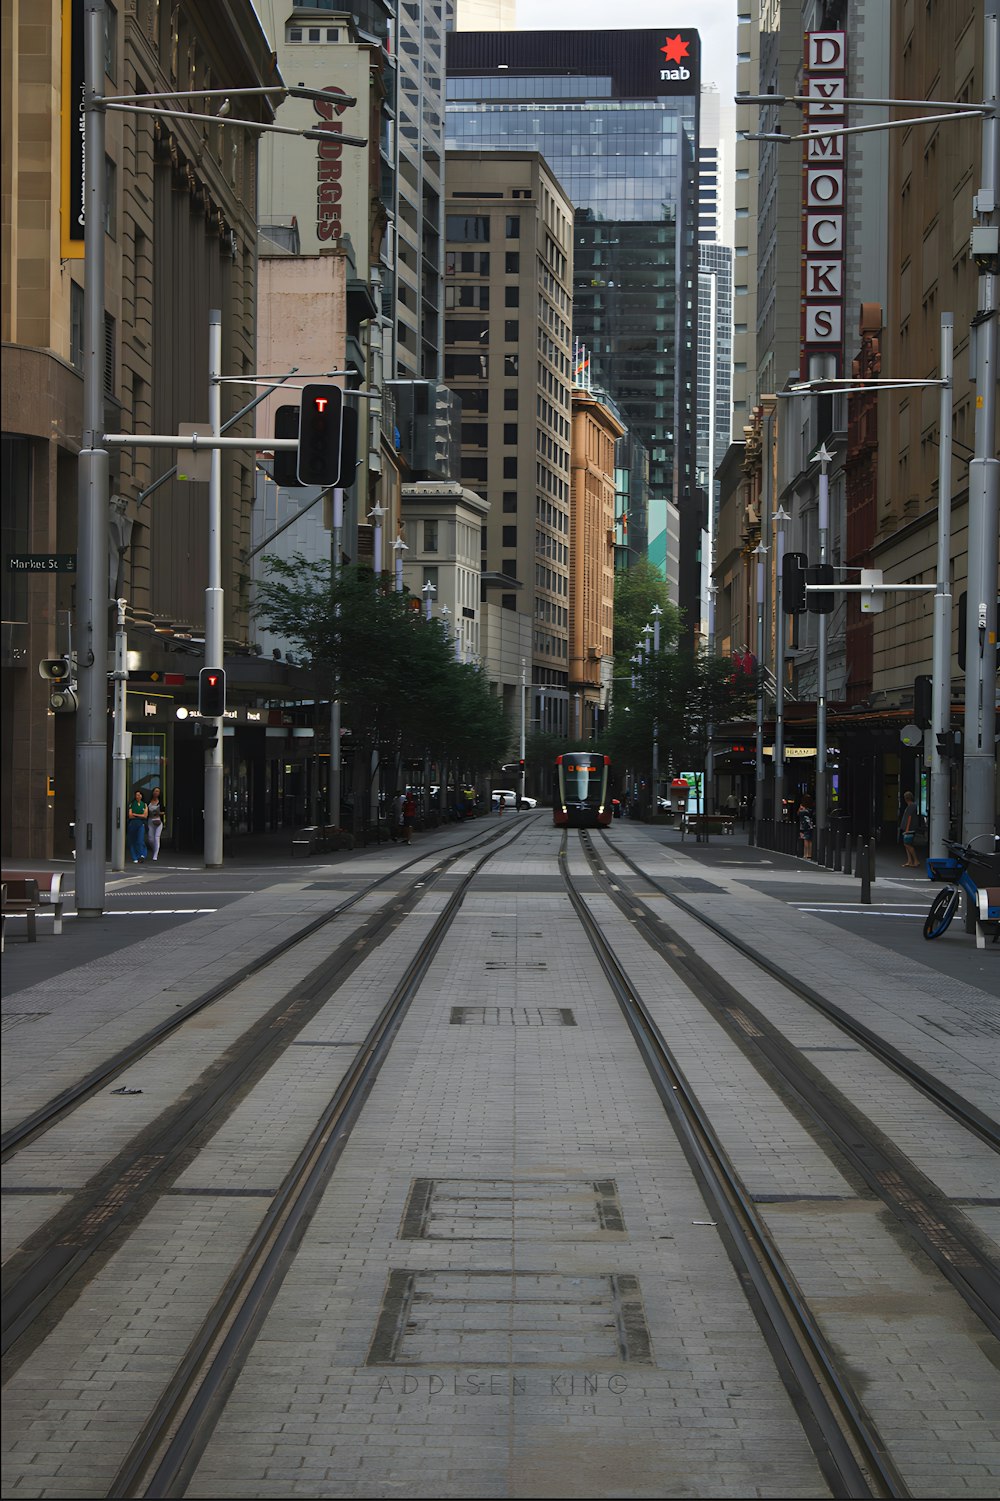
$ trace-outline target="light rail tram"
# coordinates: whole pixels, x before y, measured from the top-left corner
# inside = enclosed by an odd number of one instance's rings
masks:
[[[585,828],[611,825],[613,813],[610,759],[607,755],[585,751],[571,750],[557,756],[554,769],[553,800],[553,822],[558,827]]]

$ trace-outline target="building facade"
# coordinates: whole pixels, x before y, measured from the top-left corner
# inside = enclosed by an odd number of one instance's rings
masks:
[[[613,666],[615,530],[615,448],[625,429],[609,400],[592,390],[576,387],[572,394],[569,619],[569,685],[572,707],[570,734],[581,741],[592,738],[598,729]]]
[[[527,614],[533,624],[529,682],[534,696],[532,716],[538,718],[540,696],[547,697],[549,717],[559,715],[566,726],[569,668],[570,468],[571,404],[572,208],[559,183],[537,152],[449,151],[446,227],[445,381],[462,401],[461,483],[488,499],[490,510],[482,534],[483,575],[495,584],[501,608]],[[498,691],[508,695],[512,685],[498,683]]]
[[[448,38],[448,148],[533,150],[541,153],[575,207],[573,332],[589,352],[591,377],[616,400],[629,427],[648,450],[650,471],[649,544],[666,532],[666,501],[678,504],[682,523],[681,602],[692,622],[698,613],[701,516],[696,484],[697,281],[699,45],[697,31],[454,33]]]
[[[74,806],[75,718],[51,712],[38,662],[75,652],[75,580],[71,572],[31,577],[9,570],[11,555],[59,553],[72,558],[76,551],[77,465],[82,423],[83,229],[71,212],[73,116],[67,107],[61,129],[64,45],[69,53],[74,6],[49,1],[5,6],[3,60],[3,562],[3,851],[28,859],[70,855]],[[104,431],[175,434],[181,422],[208,419],[209,311],[221,312],[223,370],[233,376],[252,373],[255,361],[257,133],[237,121],[270,121],[273,107],[260,99],[238,104],[228,125],[119,112],[108,114],[105,158]],[[204,634],[208,547],[204,486],[171,477],[173,454],[139,447],[112,452],[108,597],[127,599],[132,684],[127,697],[133,780],[163,786],[169,810],[180,765],[175,751],[172,695],[154,690],[151,674],[174,664],[182,681],[197,670],[197,639]],[[271,52],[249,0],[221,7],[191,0],[169,7],[138,0],[128,8],[107,4],[102,89],[108,95],[186,88],[278,86]],[[253,454],[223,457],[222,575],[227,643],[233,650],[247,642],[249,598],[245,565],[253,500]],[[240,409],[246,396],[231,384],[223,395],[223,421]],[[230,435],[251,433],[245,420]]]

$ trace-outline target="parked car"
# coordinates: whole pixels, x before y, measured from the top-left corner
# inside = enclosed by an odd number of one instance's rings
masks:
[[[491,796],[493,811],[498,811],[501,805],[505,808],[517,808],[517,795],[515,791],[510,789],[493,789]],[[534,809],[537,805],[537,801],[534,797],[524,796],[520,800],[522,808]]]

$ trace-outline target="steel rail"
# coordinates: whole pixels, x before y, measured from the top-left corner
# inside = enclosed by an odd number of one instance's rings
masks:
[[[603,839],[615,856],[687,914],[738,950],[767,973],[863,1045],[996,1151],[1000,1152],[1000,1124],[911,1059],[865,1024],[857,1020],[802,979],[794,975],[679,895],[664,888],[657,879],[639,866],[604,834]]]
[[[328,924],[338,919],[359,902],[399,874],[429,857],[426,851],[369,883],[328,912],[314,918],[243,965],[98,1065],[82,1078],[59,1093],[0,1136],[0,1162],[6,1162],[14,1152],[55,1124],[74,1108],[96,1093],[115,1076],[132,1065],[190,1019]],[[446,853],[444,859],[449,863],[497,838],[500,831],[494,830],[484,841]]]
[[[295,1253],[404,1018],[465,897],[468,888],[484,864],[499,851],[488,850],[451,895],[393,991],[282,1184],[228,1282],[200,1328],[107,1490],[107,1497],[145,1496],[162,1498],[182,1495],[239,1375],[255,1339],[291,1265]],[[509,848],[529,825],[525,822],[500,849]]]
[[[749,1035],[745,1022],[754,1026],[753,1046],[793,1092],[804,1110],[828,1133],[837,1148],[865,1180],[874,1194],[892,1213],[994,1337],[1000,1338],[1000,1273],[994,1261],[980,1248],[961,1215],[956,1216],[949,1204],[903,1150],[876,1128],[825,1076],[819,1075],[765,1015],[706,958],[663,944],[664,921],[636,897],[623,898],[609,888],[609,894],[634,923],[635,902],[645,909],[651,932],[636,924],[643,937],[731,1032],[745,1048]],[[631,860],[616,850],[623,862],[693,916],[699,916],[687,903],[676,898]],[[713,924],[715,932],[746,954],[747,948]],[[909,1084],[904,1058],[901,1054],[896,1070]],[[794,993],[795,986],[779,972],[776,978]],[[683,936],[666,928],[679,945]],[[596,855],[590,856],[597,870]]]
[[[725,1225],[735,1270],[752,1285],[756,1301],[750,1300],[766,1337],[775,1341],[816,1424],[816,1433],[805,1429],[835,1495],[847,1497],[908,1497],[910,1493],[890,1458],[885,1444],[846,1380],[753,1203],[742,1184],[695,1093],[636,988],[574,883],[568,868],[565,834],[559,860],[569,899],[582,924],[714,1215]]]
[[[49,1236],[37,1252],[15,1253],[6,1266],[0,1347],[5,1358],[57,1296],[77,1276],[111,1235],[135,1212],[137,1204],[176,1168],[179,1159],[254,1073],[291,1045],[297,1033],[329,996],[332,980],[336,990],[371,951],[371,939],[384,940],[395,925],[402,902],[393,902],[370,915],[360,944],[355,932],[248,1028],[237,1051],[226,1057],[193,1088],[120,1151],[91,1186],[80,1191],[36,1233]],[[411,887],[407,900],[415,904],[428,879],[438,879],[451,863],[470,852],[467,846],[457,849]],[[496,830],[472,849],[495,844],[502,831]]]

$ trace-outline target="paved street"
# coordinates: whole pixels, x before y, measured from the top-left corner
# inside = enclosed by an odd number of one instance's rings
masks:
[[[10,1157],[4,1177],[4,1258],[10,1282],[54,1224],[106,1178],[106,1163],[159,1161],[156,1133],[281,1006],[313,1006],[181,1159],[157,1197],[139,1201],[123,1232],[52,1305],[53,1319],[12,1346],[5,1369],[7,1494],[104,1495],[137,1429],[222,1289],[227,1269],[254,1234],[330,1093],[460,880],[488,855],[415,996],[329,1182],[186,1487],[196,1496],[834,1495],[840,1492],[747,1303],[715,1210],[690,1166],[554,873],[561,838],[544,810],[419,834],[411,851],[388,846],[296,862],[234,859],[216,873],[168,867],[115,879],[112,915],[27,942],[12,929],[4,976],[4,1126],[11,1127],[101,1060],[307,925],[321,925]],[[746,957],[750,948],[780,973],[796,974],[995,1121],[1000,1111],[995,1005],[1000,947],[980,951],[961,931],[935,964],[901,935],[889,904],[844,917],[853,882],[731,839],[684,845],[672,829],[620,822],[592,841],[612,884],[666,928],[668,950],[693,952],[741,1001],[717,1011],[684,969],[668,972],[633,923],[596,885],[575,834],[567,842],[567,868],[663,1033],[820,1325],[846,1365],[912,1494],[995,1496],[1000,1475],[1000,1422],[991,1334],[879,1199],[845,1148],[868,1131],[944,1218],[987,1263],[1000,1259],[996,1152]],[[787,1038],[814,1084],[851,1122],[839,1147],[756,1051],[763,1035]],[[906,901],[907,889],[879,868],[875,900]],[[394,936],[380,944],[369,925],[388,904]],[[332,952],[361,957],[341,978],[328,967]]]

